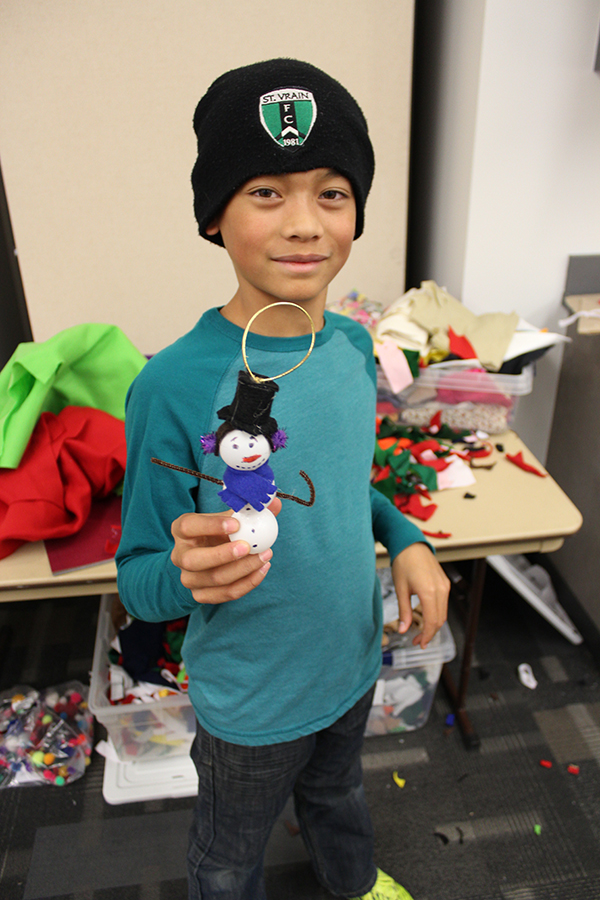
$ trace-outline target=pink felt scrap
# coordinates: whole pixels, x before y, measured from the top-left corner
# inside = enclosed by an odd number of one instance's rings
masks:
[[[378,346],[377,353],[380,362],[393,392],[397,394],[401,392],[413,382],[413,376],[407,359],[403,351],[392,341],[388,339]]]
[[[476,483],[476,479],[469,465],[457,456],[453,454],[448,459],[448,467],[443,471],[438,473],[438,490],[460,487],[466,487]]]

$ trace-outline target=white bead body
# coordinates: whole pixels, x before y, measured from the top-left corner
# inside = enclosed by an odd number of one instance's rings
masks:
[[[233,517],[239,521],[240,527],[238,531],[230,535],[230,541],[243,540],[249,542],[251,554],[258,554],[270,548],[277,539],[278,531],[277,519],[269,509],[265,508],[259,511],[255,510],[249,503],[238,512],[234,512]]]

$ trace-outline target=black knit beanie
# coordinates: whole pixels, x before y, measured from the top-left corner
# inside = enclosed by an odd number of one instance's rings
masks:
[[[226,72],[213,83],[197,106],[194,117],[194,127],[198,144],[198,155],[192,174],[195,213],[201,236],[223,247],[221,234],[207,235],[206,230],[237,190],[250,179],[263,175],[305,171],[322,167],[334,169],[349,180],[353,188],[356,206],[356,239],[363,232],[364,208],[374,173],[374,158],[366,121],[358,104],[341,84],[313,65],[296,60],[283,58],[261,62]]]

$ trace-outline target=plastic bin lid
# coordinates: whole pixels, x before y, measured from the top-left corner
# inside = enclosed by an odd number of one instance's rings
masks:
[[[468,368],[460,367],[454,367],[440,363],[421,369],[418,377],[411,387],[418,385],[425,386],[437,387],[443,379],[444,388],[458,390],[476,390],[481,393],[504,393],[512,396],[529,394],[533,385],[533,366],[529,365],[519,374],[515,375],[494,373],[472,365]]]
[[[391,666],[398,669],[409,669],[444,663],[453,659],[456,654],[456,646],[449,626],[446,621],[440,630],[429,643],[425,649],[413,645],[412,641],[417,631],[412,627],[403,636],[397,633],[390,635],[390,644],[382,650],[382,664]]]

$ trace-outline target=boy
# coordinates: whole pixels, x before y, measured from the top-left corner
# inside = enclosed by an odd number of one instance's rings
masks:
[[[376,389],[372,345],[366,330],[347,318],[324,313],[327,286],[346,261],[354,239],[362,233],[364,206],[375,166],[366,123],[356,102],[341,85],[310,64],[279,58],[228,72],[215,81],[198,105],[194,120],[199,152],[192,179],[200,235],[227,249],[239,286],[227,305],[207,311],[192,331],[151,360],[131,388],[127,408],[128,463],[124,495],[123,533],[118,556],[120,597],[134,616],[155,622],[191,614],[183,653],[199,730],[191,752],[199,775],[199,793],[188,853],[189,896],[195,900],[264,900],[263,853],[271,829],[292,791],[301,831],[319,881],[335,896],[411,900],[407,891],[373,865],[373,834],[362,788],[360,748],[381,659],[382,610],[375,572],[374,536],[390,550],[403,632],[411,625],[410,594],[418,593],[424,612],[424,630],[414,641],[424,647],[445,620],[448,582],[420,531],[368,484],[373,451]],[[280,516],[276,547],[253,555],[247,542],[234,539],[239,525],[224,508],[213,483],[150,465],[153,455],[221,479],[224,465],[215,455],[203,455],[200,437],[214,430],[236,391],[244,330],[254,313],[282,300],[303,306],[317,330],[314,351],[303,365],[281,379],[273,413],[288,435],[288,446],[272,460],[279,489],[302,496],[299,468],[307,470],[317,494],[312,508],[274,498],[269,508]],[[311,324],[302,309],[277,304],[256,318],[247,336],[246,351],[252,371],[271,378],[298,363],[310,346]]]

